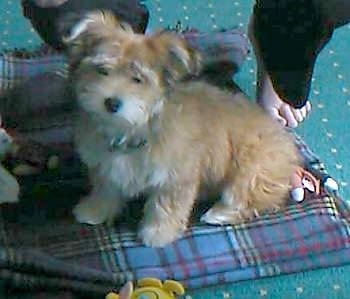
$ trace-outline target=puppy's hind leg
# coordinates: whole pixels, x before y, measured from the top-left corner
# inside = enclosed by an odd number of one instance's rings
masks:
[[[139,231],[139,235],[145,245],[155,247],[162,247],[176,240],[187,227],[188,220],[192,211],[193,205],[198,194],[198,184],[194,182],[175,186],[165,189],[163,189],[151,196],[146,202],[144,210],[144,217]]]
[[[243,222],[244,220],[253,216],[253,211],[249,211],[248,206],[248,201],[241,198],[237,196],[237,194],[234,181],[230,184],[226,184],[223,189],[220,200],[213,205],[201,218],[201,221],[209,224],[218,225],[235,224]]]
[[[264,212],[274,211],[278,210],[286,204],[289,188],[289,181],[288,170],[285,174],[283,171],[274,171],[256,163],[247,163],[246,165],[242,165],[232,177],[227,182],[223,190],[221,200],[217,202],[214,206],[203,215],[201,220],[206,223],[219,225],[232,224],[238,224],[250,220]],[[290,174],[292,169],[290,166]]]

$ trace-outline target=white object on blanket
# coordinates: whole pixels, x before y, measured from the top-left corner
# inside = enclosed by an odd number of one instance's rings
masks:
[[[20,191],[19,185],[16,179],[0,164],[0,203],[10,202],[9,203],[17,202],[19,198],[19,189]],[[3,128],[0,128],[0,160],[2,160],[6,153],[11,149],[13,140]],[[1,124],[1,117],[0,119],[0,126]]]
[[[3,203],[7,202],[11,203],[18,202],[19,196],[19,185],[16,179],[1,165],[0,166],[0,204]]]
[[[291,191],[291,197],[295,202],[299,203],[303,201],[304,200],[305,192],[303,187],[298,187],[300,188],[296,188]]]

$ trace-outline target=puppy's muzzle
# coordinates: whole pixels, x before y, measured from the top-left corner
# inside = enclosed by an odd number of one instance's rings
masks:
[[[123,103],[121,99],[117,97],[112,97],[114,98],[109,97],[104,100],[104,104],[107,111],[111,113],[117,113],[121,108],[123,104]]]

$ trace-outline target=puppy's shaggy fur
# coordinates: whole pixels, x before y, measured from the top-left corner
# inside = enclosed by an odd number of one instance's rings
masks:
[[[80,109],[75,135],[76,145],[82,159],[89,166],[93,188],[90,195],[75,207],[74,213],[78,221],[91,224],[98,224],[112,219],[119,214],[130,199],[140,194],[147,194],[147,199],[144,209],[144,214],[139,233],[145,244],[152,246],[162,246],[175,240],[185,229],[194,204],[202,189],[217,189],[222,198],[201,218],[206,222],[216,224],[234,224],[250,219],[259,213],[282,207],[288,198],[290,177],[299,163],[299,158],[293,140],[283,128],[271,120],[257,105],[246,100],[242,94],[233,95],[199,80],[183,80],[186,76],[198,73],[200,66],[200,56],[188,47],[182,39],[169,33],[163,32],[148,36],[135,34],[127,24],[120,23],[107,12],[97,12],[88,15],[74,29],[66,41],[68,45],[72,78]]]

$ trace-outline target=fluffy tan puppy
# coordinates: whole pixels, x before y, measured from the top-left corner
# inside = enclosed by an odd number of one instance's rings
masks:
[[[216,190],[220,197],[216,204],[202,217],[203,221],[213,224],[236,224],[250,219],[259,213],[280,208],[285,205],[289,192],[291,175],[300,161],[292,138],[281,126],[270,119],[259,106],[250,102],[241,94],[232,95],[200,80],[185,80],[188,76],[198,74],[200,67],[200,56],[186,45],[182,39],[170,33],[163,32],[148,36],[135,34],[127,24],[121,23],[106,12],[96,12],[88,15],[76,26],[66,40],[69,50],[72,80],[80,110],[75,133],[76,147],[82,159],[89,168],[93,187],[91,194],[77,205],[74,210],[75,218],[81,223],[98,224],[112,220],[120,214],[129,200],[141,194],[146,196],[143,219],[138,234],[146,245],[163,246],[175,240],[185,229],[194,204],[203,190]]]

